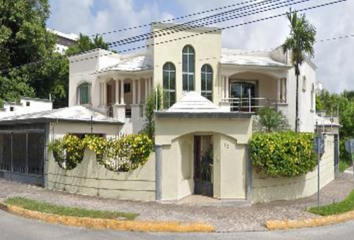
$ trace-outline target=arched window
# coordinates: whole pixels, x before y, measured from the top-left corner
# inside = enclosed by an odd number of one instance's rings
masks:
[[[201,95],[206,98],[212,101],[213,95],[213,72],[212,67],[208,64],[206,64],[202,66],[201,73]]]
[[[174,64],[169,62],[163,65],[163,83],[164,97],[163,101],[164,109],[167,109],[171,107],[176,101],[176,69]]]
[[[90,104],[91,102],[91,84],[87,83],[82,83],[84,84],[79,85],[77,94],[78,98],[78,104],[81,105],[86,104]]]
[[[183,48],[182,71],[183,71],[183,91],[194,91],[195,87],[194,88],[195,70],[195,52],[192,46],[188,45]]]

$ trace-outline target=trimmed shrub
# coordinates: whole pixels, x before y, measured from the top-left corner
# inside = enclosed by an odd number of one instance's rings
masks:
[[[254,133],[249,143],[250,147],[250,155],[253,161],[253,166],[258,173],[265,174],[270,177],[278,178],[279,177],[287,177],[287,178],[299,176],[307,173],[313,171],[317,164],[317,160],[313,148],[313,144],[314,134],[308,133],[282,132],[276,133]]]

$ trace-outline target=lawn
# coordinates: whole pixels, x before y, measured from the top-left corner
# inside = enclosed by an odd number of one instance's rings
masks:
[[[350,211],[354,211],[354,191],[352,191],[348,197],[344,200],[340,202],[331,204],[326,206],[319,207],[315,207],[310,209],[309,212],[320,215],[324,216],[340,214]]]
[[[339,171],[342,172],[346,171],[351,165],[351,164],[346,161],[340,161],[339,164]]]
[[[77,208],[60,206],[28,199],[20,197],[10,198],[6,199],[5,204],[10,205],[21,207],[28,210],[36,211],[44,213],[59,215],[63,216],[84,217],[92,218],[109,219],[129,220],[133,220],[140,214],[132,213],[115,212],[107,211],[92,210]]]

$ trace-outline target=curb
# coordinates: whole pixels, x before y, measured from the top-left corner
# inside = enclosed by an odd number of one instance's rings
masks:
[[[40,220],[47,223],[56,224],[75,227],[83,227],[96,230],[114,230],[125,231],[148,232],[163,232],[186,233],[194,233],[198,232],[209,233],[215,231],[213,226],[209,224],[201,223],[190,223],[170,222],[126,221],[122,221],[111,219],[96,219],[88,218],[70,217],[44,213],[24,209],[20,207],[5,204],[0,202],[0,209],[9,213],[10,213],[27,218],[32,219]]]
[[[270,230],[285,230],[290,229],[309,228],[325,226],[341,223],[348,222],[346,221],[354,220],[354,211],[353,211],[338,215],[334,215],[310,219],[296,220],[284,220],[286,221],[278,220],[271,220],[266,222],[266,227]]]

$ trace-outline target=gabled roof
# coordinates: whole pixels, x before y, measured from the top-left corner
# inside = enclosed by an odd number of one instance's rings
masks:
[[[287,68],[291,67],[284,63],[273,60],[269,55],[271,53],[267,52],[263,52],[245,53],[244,52],[233,49],[222,49],[221,60],[220,59],[221,64],[229,65],[250,66],[271,67],[276,67]]]
[[[150,57],[146,56],[136,56],[131,58],[125,59],[119,63],[95,72],[95,73],[99,73],[111,71],[116,71],[135,72],[144,71],[152,69],[153,67],[152,59]]]
[[[81,106],[73,106],[75,107],[70,107],[52,110],[26,114],[9,116],[10,117],[5,117],[0,119],[0,124],[15,123],[19,123],[46,122],[66,121],[69,122],[91,122],[96,123],[119,124],[124,124],[116,119],[115,119],[93,110],[87,107]]]

